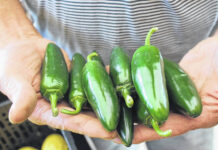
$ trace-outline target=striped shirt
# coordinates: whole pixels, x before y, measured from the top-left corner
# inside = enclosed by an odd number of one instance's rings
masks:
[[[35,27],[44,37],[57,43],[62,48],[66,50],[70,57],[76,52],[78,52],[86,56],[93,50],[97,50],[107,65],[109,62],[109,58],[112,48],[118,45],[122,47],[132,56],[133,52],[140,46],[144,45],[145,36],[150,28],[155,26],[160,30],[151,37],[151,44],[156,46],[161,50],[162,56],[178,62],[184,55],[189,50],[193,47],[200,41],[208,37],[216,26],[218,10],[218,1],[214,0],[179,0],[151,0],[147,1],[141,0],[22,0],[23,6],[29,15]]]

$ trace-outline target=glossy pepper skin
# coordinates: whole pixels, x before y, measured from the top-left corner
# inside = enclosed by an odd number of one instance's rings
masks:
[[[82,84],[87,98],[89,103],[94,111],[101,122],[104,128],[109,131],[112,131],[116,129],[119,120],[120,106],[119,101],[117,96],[116,91],[110,78],[104,67],[99,61],[93,60],[92,61],[92,57],[98,55],[98,54],[94,52],[90,54],[89,54],[87,58],[87,62],[83,69],[82,76]]]
[[[164,59],[165,72],[167,87],[169,95],[170,101],[172,101],[173,106],[174,106],[181,112],[191,117],[197,117],[201,114],[202,110],[202,105],[200,97],[196,88],[195,87],[194,83],[192,81],[182,68],[177,64],[173,62],[166,59]]]
[[[163,131],[159,128],[159,124],[160,125],[163,123],[158,123],[152,119],[152,117],[147,110],[146,105],[137,97],[139,96],[134,96],[135,102],[134,108],[135,112],[136,120],[138,123],[141,123],[148,127],[152,128],[160,135],[164,137],[166,137],[170,135],[171,135],[172,131],[171,130]],[[136,93],[135,95],[137,95]]]
[[[69,100],[69,103],[76,109],[75,111],[71,111],[66,109],[62,109],[61,112],[66,114],[70,114],[74,115],[79,113],[81,111],[83,104],[87,101],[84,90],[83,91],[82,82],[82,70],[85,65],[86,61],[82,55],[78,53],[75,53],[72,59],[71,64],[70,82]]]
[[[152,127],[151,122],[152,117],[151,116],[148,112],[145,105],[139,98],[135,92],[134,96],[135,102],[134,108],[136,119],[137,122],[140,123],[141,123],[149,127]]]
[[[134,102],[132,97],[131,96],[131,90],[133,87],[132,79],[131,74],[131,61],[129,57],[124,51],[123,49],[119,47],[115,47],[112,52],[110,58],[110,74],[117,91],[122,95],[126,103],[127,107],[131,108],[133,106]]]
[[[126,104],[123,102],[121,102],[121,107],[119,123],[118,122],[117,131],[119,136],[123,144],[128,147],[132,144],[134,130],[133,125],[132,110],[131,108],[127,108]]]
[[[169,104],[167,90],[165,80],[164,70],[164,66],[161,54],[157,47],[150,45],[150,38],[153,33],[158,29],[156,28],[152,28],[149,32],[146,38],[145,45],[138,48],[133,55],[132,61],[131,64],[132,79],[137,93],[141,102],[145,104],[147,110],[151,116],[152,118],[152,122],[157,124],[165,122],[167,120],[169,113]]]
[[[41,77],[40,90],[43,96],[49,101],[50,99],[53,116],[57,116],[58,114],[58,110],[56,107],[58,100],[60,100],[64,95],[67,92],[69,85],[68,81],[69,77],[66,63],[63,55],[59,47],[56,45],[52,43],[49,43],[47,46],[45,55],[42,68]]]

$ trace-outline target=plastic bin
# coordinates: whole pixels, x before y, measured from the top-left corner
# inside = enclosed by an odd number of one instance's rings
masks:
[[[46,137],[47,136],[52,133],[57,133],[62,135],[65,139],[68,145],[69,150],[74,150],[83,149],[90,150],[90,147],[86,140],[84,136],[70,132],[51,128],[47,126],[42,126],[36,125],[32,123],[29,121],[25,121],[24,123],[16,125],[10,123],[8,119],[8,114],[11,103],[5,96],[0,93],[0,150],[18,150],[20,147],[25,146],[32,146],[39,149],[40,150],[43,141]]]
[[[40,149],[42,142],[46,136],[52,133],[60,133],[60,131],[51,129],[52,128],[48,128],[48,126],[39,126],[32,123],[28,121],[26,121],[23,123],[18,125],[14,125],[9,122],[8,117],[8,112],[11,105],[11,103],[6,97],[1,94],[0,95],[0,150],[16,150],[20,147],[25,146],[32,146],[37,148]]]

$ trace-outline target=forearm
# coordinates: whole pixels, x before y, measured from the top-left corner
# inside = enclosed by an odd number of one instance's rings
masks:
[[[0,26],[0,47],[2,47],[14,41],[20,40],[23,39],[27,39],[31,37],[38,36],[39,36],[39,33],[36,31],[31,22],[27,17],[24,10],[21,5],[19,1],[20,0],[0,0],[0,19],[1,17]]]

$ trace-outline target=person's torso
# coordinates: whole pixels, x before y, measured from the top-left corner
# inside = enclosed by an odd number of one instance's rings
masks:
[[[78,52],[86,56],[93,50],[97,50],[101,55],[107,65],[109,62],[109,57],[113,47],[118,45],[122,47],[132,56],[133,52],[140,46],[144,45],[144,41],[148,30],[152,27],[158,27],[159,31],[152,36],[151,40],[151,44],[157,46],[163,54],[163,56],[175,61],[179,61],[186,52],[200,41],[208,37],[216,23],[217,19],[217,13],[218,3],[216,0],[200,1],[165,1],[161,0],[149,1],[121,0],[87,0],[83,1],[75,0],[23,0],[22,2],[24,7],[30,15],[35,26],[42,35],[47,38],[54,41],[62,48],[66,50],[71,57],[73,53]]]

